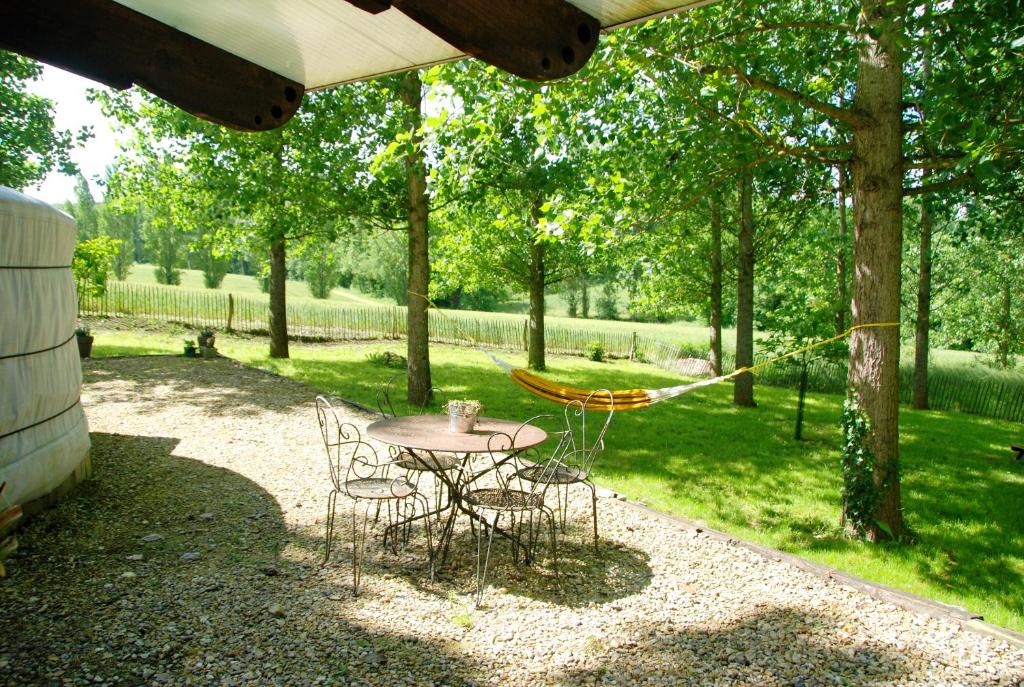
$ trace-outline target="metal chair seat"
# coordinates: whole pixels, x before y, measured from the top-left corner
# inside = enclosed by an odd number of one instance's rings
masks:
[[[453,470],[459,466],[459,459],[454,455],[442,453],[431,453],[423,455],[415,454],[403,450],[395,459],[395,464],[402,469],[423,472],[433,472]]]
[[[400,499],[409,497],[416,492],[415,486],[404,478],[367,478],[348,481],[344,484],[345,490],[352,498],[373,499]]]
[[[484,488],[463,493],[463,501],[473,507],[501,511],[520,511],[538,509],[544,505],[543,493],[531,493],[524,491],[495,488]]]
[[[516,475],[523,479],[532,482],[543,480],[549,483],[562,485],[579,483],[588,479],[588,472],[580,468],[569,466],[557,466],[552,469],[544,465],[537,465],[524,468],[518,471]]]

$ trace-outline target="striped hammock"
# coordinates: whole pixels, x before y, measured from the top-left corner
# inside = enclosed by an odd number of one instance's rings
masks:
[[[692,383],[655,389],[589,390],[553,382],[522,368],[517,368],[488,352],[488,356],[500,367],[508,373],[516,384],[538,397],[564,405],[572,402],[585,403],[587,408],[600,411],[641,409],[661,401],[678,397],[697,389],[719,383],[736,377],[744,373],[755,374],[763,368],[782,360],[796,356],[846,337],[858,329],[874,327],[897,327],[899,323],[871,323],[852,326],[841,334],[822,341],[813,343],[756,365],[740,368],[730,373]]]

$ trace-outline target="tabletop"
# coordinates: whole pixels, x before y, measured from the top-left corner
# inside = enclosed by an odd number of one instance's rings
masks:
[[[448,415],[433,415],[405,416],[379,420],[369,425],[367,431],[369,436],[379,441],[411,449],[464,453],[485,453],[489,450],[488,441],[492,434],[502,432],[510,436],[516,433],[514,450],[522,450],[544,443],[548,434],[538,427],[515,421],[483,417],[479,417],[472,432],[466,433],[450,433]],[[496,439],[493,449],[507,451],[510,447],[502,445]]]

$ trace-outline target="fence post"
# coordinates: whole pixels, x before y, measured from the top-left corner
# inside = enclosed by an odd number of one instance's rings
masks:
[[[529,319],[524,320],[523,337],[523,351],[529,351]]]
[[[630,347],[629,352],[629,360],[634,361],[636,356],[637,342],[637,331],[632,332]]]
[[[232,326],[234,311],[234,301],[232,293],[228,293],[228,309],[226,331],[228,332],[232,332]]]

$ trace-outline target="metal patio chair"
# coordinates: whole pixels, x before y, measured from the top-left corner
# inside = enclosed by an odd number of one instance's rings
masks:
[[[512,434],[497,433],[488,438],[488,451],[482,468],[476,470],[466,469],[462,477],[461,498],[479,525],[476,529],[477,543],[476,606],[481,606],[494,533],[503,517],[508,516],[508,531],[511,535],[513,558],[518,561],[519,546],[526,548],[526,557],[531,559],[539,536],[539,528],[535,527],[535,515],[547,520],[550,532],[550,545],[554,571],[557,580],[557,538],[554,512],[545,503],[545,493],[560,466],[561,440],[553,456],[540,465],[541,469],[530,482],[521,477],[523,464],[521,457],[525,454],[535,455],[534,451],[508,453],[515,444],[515,438],[520,429]],[[493,486],[483,486],[476,482],[484,476],[488,476],[488,483],[493,482]],[[521,428],[541,418],[554,416],[538,416],[522,423]],[[523,525],[527,525],[527,540],[522,540]],[[485,551],[483,540],[487,539]]]
[[[564,406],[565,426],[560,445],[561,453],[555,457],[559,463],[552,471],[546,463],[521,468],[519,477],[527,481],[549,480],[554,486],[558,499],[559,524],[562,532],[566,530],[569,488],[575,484],[584,484],[591,492],[594,545],[596,552],[598,545],[598,524],[596,488],[591,479],[592,466],[597,456],[604,448],[604,439],[614,413],[614,402],[609,390],[601,389],[591,393],[585,401],[573,401]],[[593,428],[587,428],[588,411],[597,412],[590,409],[592,399],[599,394],[603,400],[606,395],[611,409],[600,423],[595,434]]]
[[[423,475],[441,472],[450,472],[454,478],[454,472],[458,470],[462,462],[459,456],[451,453],[426,451],[415,454],[392,445],[389,449],[396,466],[406,471],[411,481],[418,489]],[[376,389],[376,403],[381,416],[386,419],[397,417],[390,398],[395,377],[393,376]],[[434,479],[434,490],[435,512],[443,510],[442,480]],[[443,393],[439,387],[431,387],[432,392]],[[426,403],[420,409],[420,415],[424,414],[426,407]]]
[[[341,421],[328,399],[321,395],[316,398],[317,416],[329,464],[332,487],[328,500],[324,565],[329,561],[334,533],[337,497],[340,492],[353,499],[352,516],[352,538],[353,594],[358,595],[370,508],[384,503],[388,505],[389,527],[385,534],[385,546],[388,532],[392,532],[392,549],[396,548],[397,526],[414,519],[417,503],[426,511],[428,507],[426,499],[406,477],[389,474],[394,468],[395,460],[381,461],[373,446],[362,440],[359,430],[355,425]],[[432,581],[434,557],[430,517],[424,519],[428,547],[430,575]],[[364,502],[362,526],[357,528],[357,512],[360,502]]]

